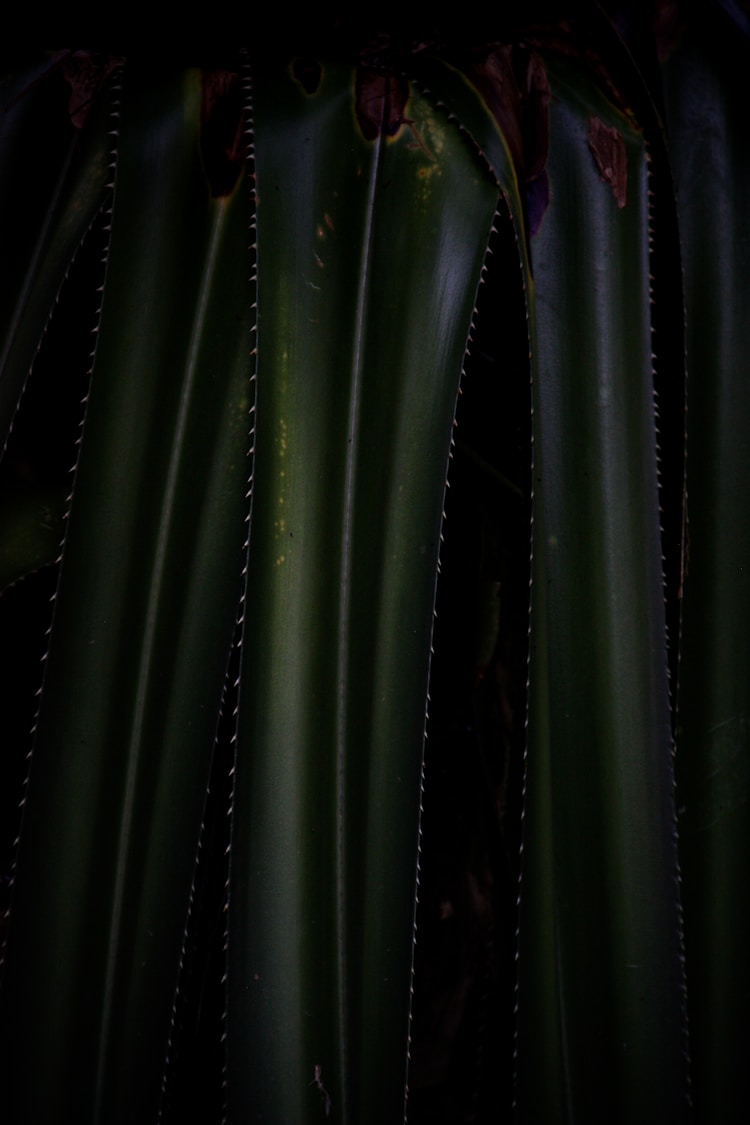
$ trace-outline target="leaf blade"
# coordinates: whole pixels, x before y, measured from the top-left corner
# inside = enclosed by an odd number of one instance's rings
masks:
[[[553,97],[550,109],[550,205],[532,246],[538,333],[538,361],[535,415],[535,585],[532,601],[532,666],[524,864],[532,863],[544,893],[536,900],[534,884],[524,877],[521,894],[519,1016],[520,1105],[524,1119],[575,1121],[603,1111],[615,1121],[682,1120],[688,1109],[671,745],[651,370],[645,158],[642,139],[574,70],[550,66]],[[595,118],[618,132],[627,153],[627,180],[604,177],[592,146],[590,123]],[[545,1001],[560,1023],[552,1059],[546,1057],[543,1007],[524,1017],[526,989],[543,1003],[534,978],[537,964],[550,992]],[[532,1076],[549,1065],[559,1086],[546,1092]],[[535,699],[535,671],[545,677]]]
[[[130,74],[123,112],[113,230],[103,312],[35,746],[9,937],[6,1025],[17,1070],[14,1088],[21,1114],[86,1121],[149,1119],[158,1111],[171,1012],[217,719],[239,600],[244,535],[250,330],[247,179],[226,199],[212,199],[199,161],[200,77],[196,72],[164,78],[145,69]]]
[[[686,922],[686,963],[696,1121],[742,1119],[747,1098],[747,1075],[742,1043],[748,1015],[748,971],[744,951],[750,936],[746,890],[749,837],[747,810],[750,751],[747,723],[748,654],[744,628],[750,596],[744,559],[748,550],[746,419],[748,410],[746,324],[748,294],[746,192],[748,187],[747,132],[733,68],[717,62],[710,41],[691,30],[665,65],[665,89],[685,267],[688,382],[688,548],[685,572],[676,760],[681,862]]]
[[[398,136],[364,141],[352,116],[353,73],[324,69],[318,93],[308,96],[282,76],[256,94],[259,261],[258,430],[241,703],[230,904],[228,1083],[229,1113],[264,1112],[274,1120],[314,1120],[330,1096],[333,1115],[357,1121],[396,1120],[403,1114],[424,711],[442,493],[456,389],[482,259],[498,191],[427,103],[413,96]],[[265,1061],[243,1092],[239,1076],[249,1057]],[[271,245],[281,262],[270,263]]]

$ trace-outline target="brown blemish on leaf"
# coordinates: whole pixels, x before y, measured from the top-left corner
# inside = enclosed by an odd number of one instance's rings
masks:
[[[522,130],[522,93],[514,70],[512,48],[508,46],[497,46],[481,57],[474,58],[466,67],[467,75],[479,90],[498,124],[510,150],[513,161],[521,179],[525,179]]]
[[[618,207],[622,209],[626,205],[627,187],[627,160],[624,142],[621,133],[615,128],[607,125],[597,117],[593,116],[589,119],[588,144],[601,178],[610,185]]]
[[[544,172],[548,156],[549,144],[549,104],[552,97],[544,63],[540,55],[534,51],[529,51],[526,59],[524,83],[522,89],[522,131],[526,179],[530,183]]]
[[[536,233],[549,202],[549,188],[546,171],[549,143],[549,106],[551,95],[545,65],[539,52],[517,46],[497,46],[474,57],[465,68],[468,76],[482,94],[506,141],[520,182],[525,189],[530,234]]]
[[[522,135],[525,170],[525,186],[527,217],[531,237],[537,233],[550,201],[549,179],[546,170],[549,147],[549,107],[551,92],[544,63],[540,55],[532,49],[526,56],[524,83],[522,89]]]
[[[218,198],[230,195],[236,184],[243,166],[246,154],[244,135],[244,109],[239,74],[224,70],[203,70],[202,75],[201,125],[201,154],[213,197]]]
[[[365,67],[357,69],[355,95],[355,110],[357,121],[365,139],[373,141],[381,134],[390,137],[395,136],[406,121],[404,113],[409,96],[408,81],[402,76]]]
[[[122,66],[123,60],[118,57],[110,57],[96,52],[80,50],[65,53],[60,62],[63,74],[71,89],[68,107],[71,122],[77,130],[82,128],[95,101],[111,74]]]
[[[414,120],[404,114],[410,95],[408,80],[401,75],[362,66],[357,70],[356,84],[355,111],[358,123],[365,139],[374,140],[381,135],[394,139],[404,125],[409,129],[414,139],[408,146],[413,149],[420,149],[431,162],[436,159],[423,139]]]

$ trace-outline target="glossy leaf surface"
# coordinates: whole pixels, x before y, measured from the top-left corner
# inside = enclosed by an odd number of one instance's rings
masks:
[[[200,73],[163,77],[143,67],[126,76],[106,290],[31,770],[9,937],[3,1050],[12,1062],[11,1104],[18,1120],[109,1122],[153,1119],[158,1109],[181,948],[216,725],[240,592],[248,443],[250,316],[246,183],[229,197],[212,199],[199,157]]]
[[[457,130],[426,100],[413,95],[397,119],[386,115],[402,93],[395,80],[360,72],[324,67],[312,94],[293,71],[259,78],[254,95],[258,204],[258,356],[257,439],[237,758],[229,913],[228,1103],[231,1119],[318,1121],[330,1101],[332,1121],[399,1121],[404,1108],[423,735],[442,500],[455,400],[480,272],[498,191]],[[364,138],[374,108],[385,115],[385,130]],[[248,1079],[247,1059],[262,1060]]]
[[[550,65],[550,202],[532,246],[537,332],[535,412],[535,517],[526,824],[521,901],[518,1068],[520,1114],[523,1121],[680,1121],[687,1117],[687,1087],[670,725],[657,484],[657,444],[652,396],[646,160],[642,137],[579,70]]]
[[[750,300],[750,227],[746,205],[750,189],[749,134],[738,86],[731,72],[693,37],[679,45],[665,68],[669,123],[684,254],[687,304],[688,414],[688,550],[684,583],[684,622],[678,717],[677,770],[682,875],[686,917],[686,952],[695,1121],[744,1121],[749,1089],[745,1046],[750,1006],[750,973],[747,960],[750,926],[747,892],[750,831],[748,804],[750,777],[750,652],[747,629],[750,601],[748,498],[750,486],[747,421],[750,416],[750,364],[747,329]]]

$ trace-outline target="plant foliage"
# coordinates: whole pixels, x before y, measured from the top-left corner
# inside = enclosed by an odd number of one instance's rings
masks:
[[[375,33],[344,23],[261,50],[188,61],[77,50],[28,56],[3,67],[0,131],[0,527],[0,610],[5,661],[2,808],[3,967],[0,982],[0,1069],[9,1122],[167,1122],[198,1111],[208,1121],[655,1123],[738,1121],[746,1100],[748,775],[747,484],[748,135],[734,80],[747,56],[750,28],[733,6],[590,5],[483,28]]]

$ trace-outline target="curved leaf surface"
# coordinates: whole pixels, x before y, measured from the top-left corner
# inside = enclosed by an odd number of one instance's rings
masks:
[[[3,108],[0,118],[0,386],[0,439],[4,445],[22,390],[61,285],[84,236],[107,198],[107,188],[111,179],[112,123],[111,96],[95,97],[84,127],[76,129],[68,115],[69,90],[51,59],[27,65],[5,76],[2,88]]]
[[[686,919],[686,952],[695,1120],[737,1122],[747,1114],[748,1080],[745,1045],[750,1006],[750,971],[747,958],[750,924],[747,892],[750,827],[747,802],[750,795],[750,651],[746,634],[750,606],[748,497],[750,486],[747,422],[750,412],[750,390],[747,328],[750,299],[750,228],[747,205],[750,188],[749,139],[743,93],[730,65],[718,64],[693,33],[674,53],[665,69],[665,87],[684,256],[687,301],[689,550],[686,561],[677,740],[677,771],[681,861]],[[738,52],[740,65],[746,65],[746,47]]]
[[[427,100],[407,93],[397,79],[328,67],[258,76],[256,96],[259,300],[257,438],[238,742],[229,910],[228,1105],[230,1120],[314,1121],[330,1110],[331,1121],[396,1122],[404,1111],[424,720],[443,491],[457,387],[498,190],[455,128]]]
[[[29,784],[10,925],[3,1016],[3,1053],[10,1063],[9,1099],[18,1120],[117,1122],[154,1120],[158,1109],[177,974],[222,689],[239,603],[246,507],[251,299],[248,246],[249,183],[242,178],[232,195],[212,199],[199,155],[201,87],[199,72],[160,74],[144,65],[126,74],[106,288]]]
[[[577,68],[547,59],[551,87],[549,160],[550,202],[532,246],[537,336],[535,411],[534,587],[532,597],[529,742],[521,903],[518,1068],[520,1118],[525,1121],[684,1121],[688,1105],[671,743],[651,360],[646,155],[642,137]]]

